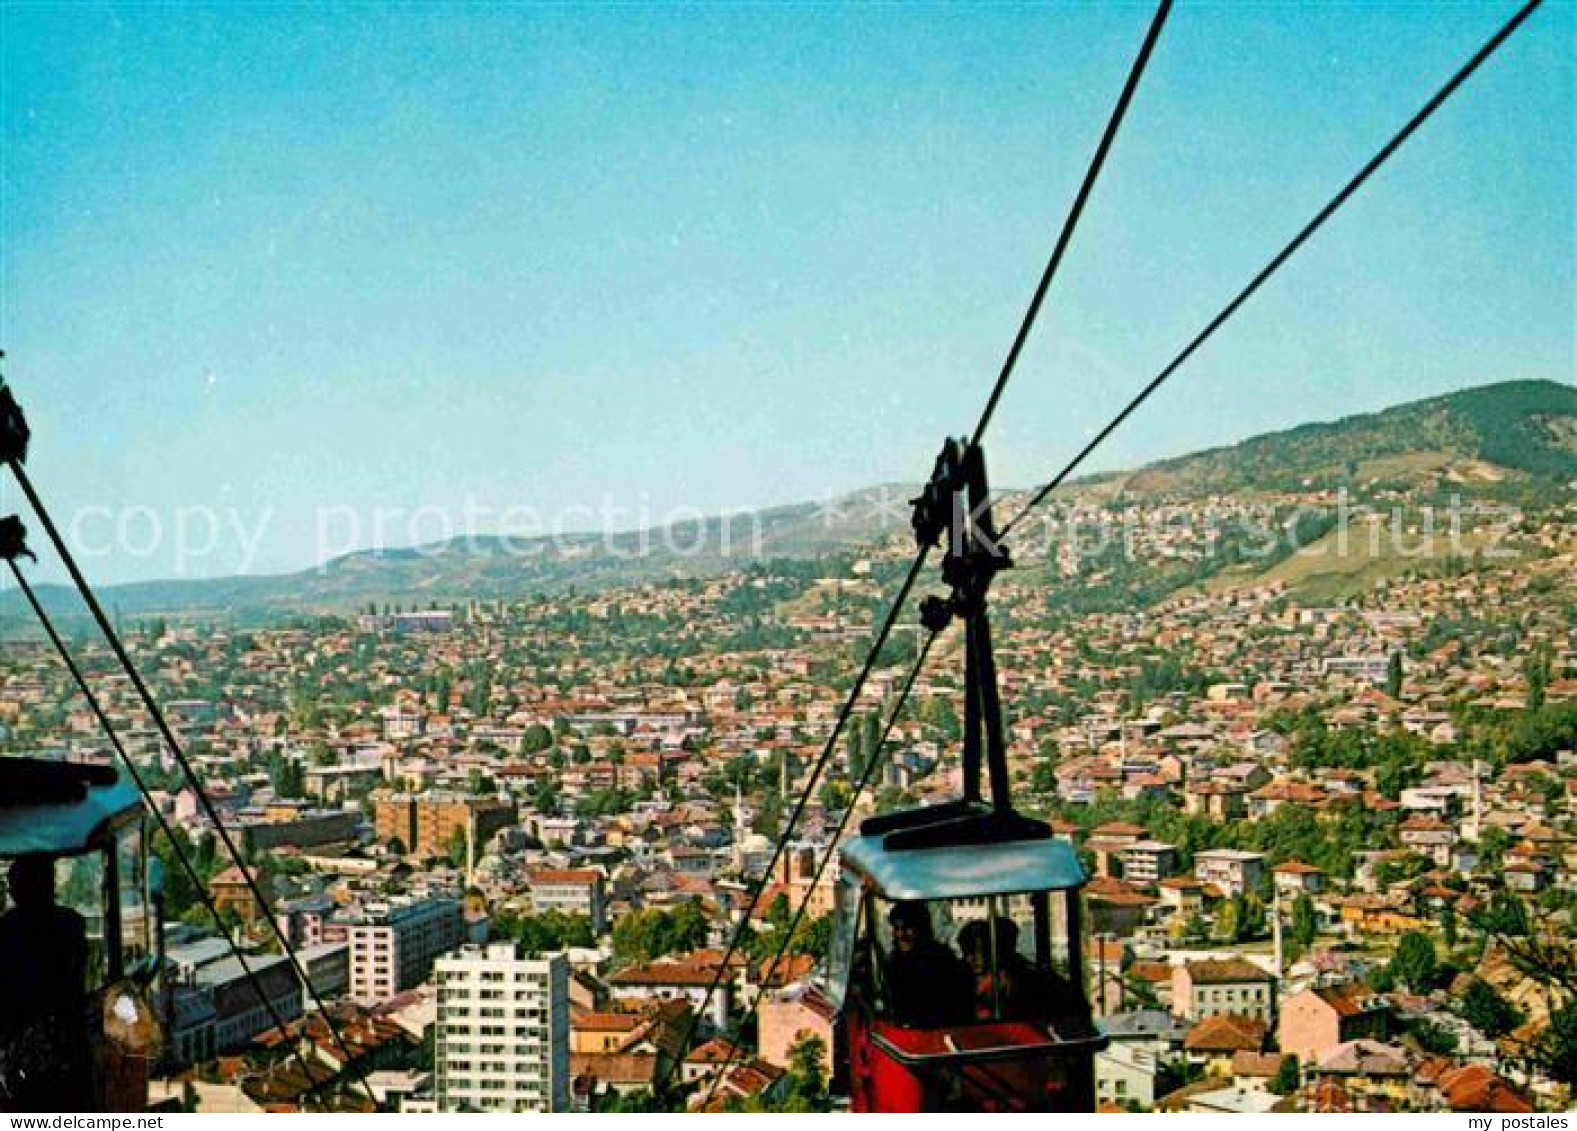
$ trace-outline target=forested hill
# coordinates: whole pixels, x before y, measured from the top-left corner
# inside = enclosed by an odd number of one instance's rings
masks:
[[[1577,388],[1550,381],[1514,381],[1483,386],[1328,422],[1310,424],[1154,464],[1127,477],[1122,489],[1133,494],[1160,493],[1178,496],[1303,489],[1379,477],[1417,483],[1434,476],[1484,483],[1519,476],[1561,485],[1577,480]]]

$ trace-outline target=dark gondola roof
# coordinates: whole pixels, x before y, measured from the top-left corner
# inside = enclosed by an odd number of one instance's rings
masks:
[[[71,854],[86,851],[107,822],[142,804],[136,788],[121,779],[112,767],[23,758],[0,758],[0,857],[12,857],[34,853]]]

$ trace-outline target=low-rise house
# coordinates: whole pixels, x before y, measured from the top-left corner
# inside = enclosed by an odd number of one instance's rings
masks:
[[[1257,889],[1264,872],[1265,857],[1261,853],[1232,849],[1214,849],[1196,853],[1194,876],[1204,883],[1216,885],[1226,896],[1238,896]]]
[[[1408,818],[1399,826],[1398,834],[1402,843],[1415,852],[1431,859],[1437,866],[1446,867],[1451,863],[1451,850],[1456,838],[1451,826],[1437,817],[1425,814],[1418,814]]]
[[[1095,1055],[1096,1100],[1122,1107],[1132,1106],[1148,1108],[1154,1104],[1156,1079],[1159,1073],[1159,1060],[1155,1050],[1140,1044],[1114,1043]]]
[[[1218,1014],[1204,1017],[1191,1028],[1184,1042],[1184,1052],[1191,1063],[1203,1065],[1208,1075],[1229,1075],[1234,1056],[1240,1052],[1261,1053],[1265,1049],[1269,1028],[1267,1021],[1262,1018],[1231,1014]]]
[[[1288,861],[1272,867],[1274,889],[1285,898],[1294,898],[1301,894],[1317,894],[1325,889],[1325,874],[1323,870],[1315,866],[1299,861]]]
[[[1242,958],[1185,962],[1173,967],[1172,1008],[1184,1018],[1196,1020],[1220,1014],[1233,1014],[1260,1018],[1268,1022],[1274,1007],[1275,976]]]
[[[1191,876],[1172,876],[1158,882],[1157,889],[1161,905],[1175,917],[1184,919],[1203,914],[1209,890],[1204,882]]]
[[[1127,937],[1133,935],[1140,926],[1146,922],[1150,909],[1159,902],[1156,898],[1145,894],[1125,881],[1109,877],[1097,877],[1086,886],[1084,893],[1092,933]]]
[[[607,980],[614,1001],[636,1005],[658,1001],[684,1000],[694,1009],[701,1009],[706,1004],[709,987],[713,984],[717,969],[716,963],[665,960],[633,965],[610,975]],[[711,994],[709,1021],[720,1031],[726,1026],[732,995],[731,979],[720,979],[716,992]]]
[[[1360,1039],[1386,1040],[1395,1028],[1394,1017],[1387,1001],[1361,982],[1306,989],[1282,1002],[1278,1027],[1278,1042],[1283,1052],[1295,1054],[1305,1063],[1314,1061],[1341,1044]]]
[[[1520,1090],[1482,1064],[1443,1067],[1433,1082],[1435,1091],[1444,1107],[1456,1112],[1482,1112],[1513,1115],[1533,1113],[1535,1107]]]
[[[257,897],[246,875],[239,866],[232,865],[217,874],[210,880],[209,889],[216,911],[233,913],[242,923],[251,923],[261,918],[266,910]],[[255,878],[260,890],[265,881],[260,875]]]
[[[1185,813],[1195,816],[1205,816],[1218,821],[1236,820],[1246,816],[1249,788],[1231,782],[1211,780],[1196,783],[1185,787],[1183,792]]]
[[[1099,1026],[1112,1045],[1125,1044],[1146,1047],[1162,1061],[1180,1050],[1190,1028],[1189,1024],[1163,1009],[1141,1009],[1117,1013],[1101,1019]]]
[[[1385,896],[1365,895],[1333,900],[1343,929],[1353,935],[1395,935],[1426,927],[1426,922],[1413,914],[1405,902]]]
[[[570,1013],[570,1050],[572,1054],[602,1054],[615,1052],[630,1042],[631,1038],[647,1023],[643,1014],[637,1012],[581,1009],[572,1005]]]
[[[1338,1082],[1354,1105],[1353,1111],[1393,1111],[1407,1103],[1411,1090],[1413,1068],[1406,1049],[1365,1039],[1358,1039],[1337,1045],[1305,1067],[1305,1076],[1317,1086],[1320,1081]]]

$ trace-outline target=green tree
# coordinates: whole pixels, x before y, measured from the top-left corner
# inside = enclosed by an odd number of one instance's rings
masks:
[[[1402,656],[1400,651],[1393,651],[1389,659],[1385,691],[1393,699],[1400,697],[1402,689],[1404,676]]]
[[[1238,927],[1237,941],[1247,941],[1261,937],[1266,933],[1268,920],[1266,907],[1262,899],[1254,893],[1249,893],[1242,898],[1242,910]]]
[[[821,1038],[807,1034],[792,1045],[789,1051],[788,1081],[787,1094],[806,1106],[801,1110],[818,1111],[830,1111],[832,1106],[828,1102],[826,1075],[822,1069],[827,1048]]]
[[[1529,936],[1530,924],[1528,909],[1522,900],[1508,892],[1502,891],[1494,894],[1487,907],[1480,910],[1473,915],[1472,920],[1475,927],[1488,937],[1513,938],[1523,938]]]
[[[538,723],[528,727],[522,737],[522,751],[527,754],[537,753],[548,749],[553,746],[554,741],[552,731],[545,725]]]
[[[536,812],[544,815],[555,816],[561,812],[561,796],[557,781],[550,777],[541,777],[534,782],[531,792],[531,803]]]
[[[1240,933],[1243,916],[1241,895],[1223,902],[1217,914],[1216,923],[1216,935],[1225,942],[1237,941]]]
[[[1458,1005],[1458,1011],[1463,1018],[1476,1029],[1488,1037],[1497,1038],[1515,1029],[1524,1019],[1522,1013],[1487,983],[1475,977],[1466,989]]]
[[[698,901],[691,900],[673,909],[650,908],[628,913],[618,918],[612,930],[612,941],[615,960],[624,965],[637,962],[646,962],[668,954],[685,952],[704,945],[708,935],[708,924]]]
[[[202,905],[202,891],[193,884],[191,877],[181,863],[181,856],[191,863],[201,884],[206,885],[215,870],[212,850],[208,851],[205,865],[201,844],[194,845],[190,835],[180,825],[171,825],[179,851],[170,844],[162,829],[156,832],[152,840],[152,852],[162,862],[164,874],[164,909],[168,918],[184,918],[194,907],[202,912],[206,923],[206,910]],[[206,840],[212,843],[210,833]]]
[[[281,798],[297,799],[305,796],[305,773],[302,763],[297,759],[285,759],[280,769],[276,792]]]
[[[1284,1057],[1268,1087],[1272,1093],[1285,1096],[1294,1093],[1300,1085],[1300,1067],[1299,1058],[1294,1054],[1289,1054]]]
[[[1448,901],[1442,907],[1440,917],[1443,939],[1448,948],[1455,948],[1458,942],[1458,917],[1454,904]]]
[[[1317,918],[1315,906],[1310,896],[1306,893],[1300,893],[1293,902],[1291,918],[1291,934],[1301,949],[1306,950],[1312,945],[1317,933]]]
[[[1411,1026],[1409,1032],[1422,1050],[1435,1055],[1449,1056],[1455,1053],[1458,1047],[1458,1041],[1455,1035],[1432,1021],[1422,1020]]]
[[[875,711],[871,711],[862,716],[861,726],[862,734],[862,744],[865,760],[868,761],[879,756],[881,741],[881,721],[879,713]]]
[[[528,954],[535,955],[560,951],[570,947],[587,948],[595,946],[596,940],[589,917],[551,910],[534,915],[516,916],[505,913],[495,917],[492,929],[497,936],[517,940]]]
[[[1569,1085],[1577,1085],[1577,999],[1573,999],[1552,1015],[1549,1026],[1540,1041],[1538,1048],[1538,1060],[1553,1079]]]
[[[859,779],[864,772],[866,764],[866,753],[863,728],[857,726],[849,728],[848,739],[847,764],[849,777],[855,780]]]
[[[1402,935],[1389,965],[1390,972],[1397,981],[1415,993],[1425,993],[1433,987],[1438,968],[1438,961],[1434,943],[1429,936],[1419,931],[1409,931]]]
[[[1540,645],[1531,651],[1524,661],[1524,675],[1527,686],[1526,707],[1529,712],[1538,712],[1544,707],[1551,674],[1551,656],[1547,645]]]
[[[462,828],[456,828],[451,834],[447,848],[447,860],[451,867],[462,869],[466,866],[468,854],[468,838],[466,830]]]

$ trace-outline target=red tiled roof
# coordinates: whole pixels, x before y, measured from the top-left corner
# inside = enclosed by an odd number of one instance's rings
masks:
[[[685,1059],[687,1063],[698,1065],[711,1065],[722,1064],[733,1057],[735,1049],[733,1043],[720,1037],[715,1037],[692,1049]]]
[[[1311,990],[1319,999],[1327,1004],[1341,1017],[1355,1017],[1374,1010],[1377,1006],[1369,1002],[1374,993],[1369,987],[1361,983],[1349,983],[1344,985],[1318,988]]]
[[[570,1071],[573,1078],[579,1079],[583,1077],[613,1084],[639,1085],[650,1086],[655,1078],[658,1058],[651,1054],[628,1054],[622,1053],[604,1054],[570,1053]]]
[[[575,1030],[585,1032],[606,1032],[617,1033],[630,1032],[644,1023],[644,1019],[640,1014],[608,1011],[579,1010],[572,1006],[571,1011],[571,1025]]]
[[[593,883],[601,878],[601,874],[593,869],[544,869],[528,872],[528,883],[536,884],[579,883]]]
[[[1438,1080],[1438,1086],[1452,1110],[1463,1112],[1531,1113],[1534,1109],[1527,1099],[1506,1081],[1482,1065],[1469,1065],[1442,1073]]]
[[[1148,836],[1148,830],[1141,826],[1126,822],[1114,821],[1102,825],[1092,830],[1092,835],[1100,837]]]
[[[1243,959],[1232,958],[1220,960],[1205,960],[1186,963],[1185,967],[1193,984],[1212,984],[1272,981],[1274,976],[1256,965]]]
[[[1184,1048],[1191,1051],[1211,1052],[1244,1051],[1259,1052],[1264,1046],[1269,1027],[1264,1020],[1229,1014],[1220,1014],[1203,1019],[1190,1030],[1184,1041]]]
[[[1172,968],[1169,963],[1162,961],[1134,961],[1127,972],[1130,977],[1151,983],[1160,984],[1170,984],[1172,977]]]
[[[656,962],[628,967],[609,976],[608,981],[614,985],[709,986],[717,972],[715,966],[705,966],[676,962]]]
[[[1296,875],[1304,875],[1323,874],[1323,869],[1300,861],[1288,861],[1273,867],[1272,871],[1277,874]]]
[[[1231,1068],[1234,1077],[1272,1078],[1276,1076],[1286,1058],[1286,1054],[1276,1053],[1264,1053],[1245,1049],[1234,1052]]]

